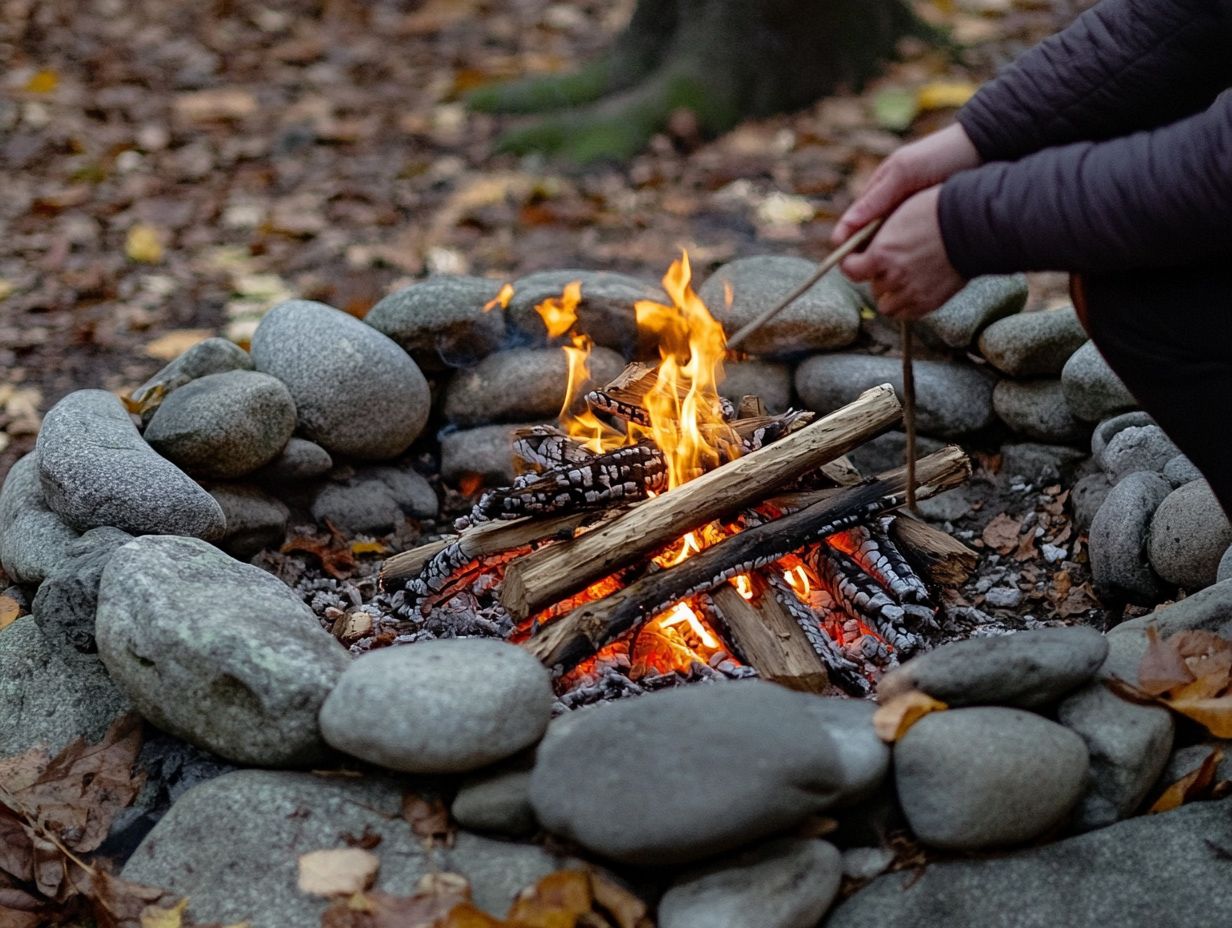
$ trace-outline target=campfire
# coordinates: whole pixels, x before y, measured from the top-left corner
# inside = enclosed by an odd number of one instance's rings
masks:
[[[512,450],[520,475],[511,486],[487,490],[457,524],[458,534],[392,557],[381,575],[401,615],[409,619],[454,610],[484,616],[484,627],[529,649],[555,670],[558,691],[567,706],[586,702],[618,680],[617,690],[640,690],[708,676],[761,676],[804,691],[866,694],[881,674],[942,635],[934,589],[961,581],[974,564],[974,554],[947,535],[907,515],[896,515],[907,489],[905,468],[864,479],[843,456],[901,420],[902,410],[891,386],[883,384],[822,419],[801,409],[770,416],[757,395],[731,402],[718,394],[726,348],[725,332],[691,288],[686,254],[673,263],[662,281],[671,305],[642,301],[635,305],[639,333],[659,350],[657,364],[633,362],[615,381],[588,391],[590,339],[576,331],[579,284],[537,306],[549,338],[559,341],[568,358],[568,383],[558,425],[523,429]],[[917,462],[915,491],[920,499],[960,484],[971,472],[963,451],[950,446]]]

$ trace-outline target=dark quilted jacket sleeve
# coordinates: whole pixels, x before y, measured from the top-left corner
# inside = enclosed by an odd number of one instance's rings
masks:
[[[1218,92],[1232,83],[1231,24],[1225,0],[1103,0],[1059,33],[1032,48],[973,97],[957,116],[985,161],[1013,160],[1044,148],[1082,140],[1100,140],[1171,122],[1205,107]]]
[[[963,276],[1024,270],[1098,271],[1186,264],[1217,255],[1232,255],[1232,92],[1221,94],[1207,110],[1162,128],[1095,143],[1079,143],[1048,149],[1014,162],[996,162],[954,175],[942,187],[939,208],[942,233],[950,260]]]

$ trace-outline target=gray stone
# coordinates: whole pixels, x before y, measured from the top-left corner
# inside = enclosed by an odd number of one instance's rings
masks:
[[[749,360],[724,363],[724,378],[718,386],[719,394],[737,404],[745,394],[759,395],[770,414],[780,414],[792,405],[793,385],[793,370],[788,364],[767,361]]]
[[[925,337],[931,336],[953,349],[967,349],[984,328],[997,320],[1021,311],[1028,297],[1028,283],[1024,274],[992,275],[974,278],[960,291],[938,309],[918,321],[917,327]]]
[[[473,368],[457,372],[446,387],[444,413],[449,422],[463,427],[493,422],[514,422],[557,417],[564,402],[568,376],[568,358],[562,349],[553,347],[515,349],[490,355]],[[597,347],[591,353],[588,364],[590,376],[588,389],[606,384],[617,377],[626,365],[623,357],[609,349]]]
[[[1185,454],[1178,454],[1167,462],[1162,471],[1164,477],[1176,488],[1192,482],[1203,479],[1202,473]]]
[[[1180,452],[1175,445],[1157,425],[1127,427],[1121,430],[1108,441],[1098,461],[1115,483],[1130,473],[1141,472],[1161,473],[1168,462]]]
[[[370,460],[384,460],[401,454],[421,432],[429,415],[430,399],[427,382],[413,360],[396,342],[352,316],[320,303],[293,299],[274,308],[262,320],[252,338],[252,356],[257,370],[278,378],[287,386],[297,409],[298,432],[335,454]]]
[[[1156,425],[1154,420],[1147,412],[1140,410],[1133,410],[1112,416],[1101,421],[1096,425],[1091,437],[1091,449],[1093,458],[1098,462],[1102,459],[1103,452],[1109,441],[1125,428],[1152,425]]]
[[[1106,678],[1115,676],[1134,685],[1138,684],[1138,667],[1146,648],[1146,637],[1140,626],[1128,629],[1120,625],[1107,635],[1109,653],[1097,679],[1069,696],[1058,708],[1058,720],[1079,735],[1087,745],[1090,761],[1089,781],[1071,824],[1076,832],[1101,828],[1134,814],[1158,778],[1171,753],[1175,725],[1169,712],[1161,707],[1130,702],[1113,692],[1103,683]]]
[[[1089,530],[1096,515],[1113,486],[1112,480],[1102,470],[1080,478],[1071,489],[1070,500],[1075,527],[1081,533]]]
[[[882,703],[899,694],[915,688],[952,706],[979,705],[1004,705],[1032,709],[1050,705],[1090,680],[1103,663],[1109,647],[1103,635],[1091,628],[1079,626],[1063,628],[1048,628],[948,643],[910,660],[885,675],[878,685],[878,698]]]
[[[32,616],[25,616],[0,630],[0,703],[4,708],[0,715],[0,759],[12,757],[38,746],[54,755],[78,737],[92,743],[98,741],[113,722],[131,710],[128,702],[112,682],[96,656],[73,654],[48,641]]]
[[[540,740],[547,726],[554,698],[549,673],[529,651],[501,640],[460,638],[429,641],[377,650],[362,655],[347,669],[320,709],[322,737],[332,746],[354,756],[401,772],[446,773],[477,769],[510,756]]]
[[[1112,370],[1092,342],[1088,342],[1075,352],[1065,364],[1061,377],[1066,402],[1075,416],[1090,422],[1097,422],[1115,413],[1136,407],[1138,403],[1122,382]]]
[[[47,506],[38,474],[37,460],[35,454],[28,454],[12,465],[0,491],[0,564],[9,578],[22,583],[39,584],[66,558],[66,549],[80,535]]]
[[[563,726],[554,726],[540,746],[531,779],[531,798],[538,820],[548,829],[608,857],[642,866],[683,863],[719,854],[793,826],[810,815],[872,792],[884,777],[889,753],[871,731],[871,707],[837,710],[830,707],[848,701],[810,696],[756,680],[660,691],[579,714]],[[629,783],[689,784],[683,789],[629,789]]]
[[[441,435],[441,474],[443,481],[456,486],[465,478],[475,475],[482,477],[485,484],[491,486],[509,486],[517,477],[513,456],[513,446],[517,430],[541,423],[518,423],[508,425],[500,424],[450,431]]]
[[[177,534],[212,539],[220,536],[224,527],[223,515],[217,503],[183,471],[156,453],[142,438],[118,399],[103,390],[79,390],[64,397],[47,413],[36,444],[39,475],[47,505],[67,523],[80,531],[109,525],[134,534]]]
[[[988,590],[985,596],[985,605],[993,609],[1014,609],[1021,605],[1023,598],[1023,592],[1014,586],[997,586]]]
[[[845,877],[862,882],[870,880],[885,872],[894,863],[896,856],[892,849],[880,847],[855,847],[844,850],[842,854],[842,872]]]
[[[1219,583],[1232,578],[1232,547],[1230,547],[1222,556],[1217,569],[1216,580]]]
[[[530,763],[527,759],[500,766],[492,770],[480,771],[463,781],[450,809],[451,816],[461,827],[475,831],[518,837],[530,835],[539,829],[530,800]]]
[[[367,466],[345,471],[346,476],[340,476],[323,485],[316,493],[310,505],[311,514],[317,522],[323,524],[327,519],[346,531],[376,534],[387,533],[400,523],[405,515],[417,518],[433,518],[439,512],[439,500],[425,478],[411,469],[388,466]]]
[[[192,346],[157,372],[144,383],[130,393],[129,399],[140,407],[143,422],[147,423],[161,404],[174,390],[199,377],[236,370],[251,370],[254,364],[248,353],[231,341],[220,337],[212,337]]]
[[[1023,381],[1001,380],[993,390],[993,406],[997,414],[1005,424],[1015,431],[1037,440],[1052,443],[1074,443],[1083,442],[1091,426],[1073,416],[1065,402],[1060,380],[1043,380]]]
[[[898,431],[891,431],[879,435],[862,444],[847,455],[850,461],[865,475],[872,475],[903,466],[906,459],[906,433]],[[922,457],[940,450],[945,446],[945,442],[919,434],[917,438],[917,456]]]
[[[470,366],[503,346],[506,338],[504,310],[498,305],[489,305],[496,299],[501,288],[501,282],[470,276],[439,275],[413,284],[383,298],[365,316],[364,321],[399,344],[424,371],[438,372],[457,367]]]
[[[277,485],[286,481],[303,481],[326,475],[333,467],[334,463],[328,452],[316,443],[297,437],[292,437],[275,458],[253,475],[253,479]]]
[[[1110,490],[1091,523],[1089,535],[1089,551],[1095,591],[1101,599],[1145,605],[1155,604],[1160,599],[1163,589],[1148,559],[1148,535],[1155,511],[1172,490],[1167,481],[1157,474],[1139,472],[1128,476]]]
[[[1087,750],[1078,734],[1025,710],[980,706],[933,713],[918,720],[894,746],[895,785],[905,815],[915,835],[924,843],[948,849],[970,850],[1019,844],[1047,833],[1061,825],[1082,795],[1087,769]]]
[[[317,728],[317,713],[324,698],[351,661],[349,655],[322,627],[296,594],[266,571],[234,560],[208,544],[191,538],[148,536],[134,540],[114,553],[104,572],[99,594],[96,630],[99,652],[112,678],[144,717],[162,729],[235,762],[270,766],[303,765],[319,762],[327,753]]]
[[[146,427],[144,437],[154,449],[190,474],[200,478],[227,479],[245,475],[272,461],[287,443],[296,425],[295,406],[287,389],[279,380],[266,374],[243,370],[207,375],[185,384],[165,399]]]
[[[426,850],[399,814],[405,785],[392,780],[324,778],[300,773],[248,770],[226,774],[185,793],[136,850],[122,871],[123,879],[166,888],[189,898],[187,913],[194,921],[231,924],[244,919],[261,928],[299,928],[319,924],[329,901],[297,890],[297,861],[300,854],[345,846],[345,837],[376,834],[380,840],[371,850],[382,861],[375,888],[395,895],[411,895],[420,879],[429,873],[456,872],[469,879],[477,906],[503,915],[515,894],[564,863],[539,847],[496,841],[460,832],[453,847]]]
[[[859,333],[861,299],[849,282],[836,270],[829,273],[792,304],[749,336],[741,347],[751,354],[774,358],[784,358],[845,347],[855,341]],[[784,297],[816,271],[817,263],[798,257],[768,255],[737,259],[718,268],[696,292],[728,333],[734,333]]]
[[[1004,444],[1001,448],[1003,474],[1022,477],[1039,484],[1046,484],[1069,478],[1087,458],[1082,451],[1069,446],[1026,442]]]
[[[226,521],[225,534],[216,544],[233,557],[246,560],[266,548],[279,546],[285,538],[290,513],[287,506],[253,484],[220,484],[210,487],[209,491],[222,507]]]
[[[94,653],[96,649],[94,629],[98,594],[102,573],[115,550],[132,540],[132,535],[109,526],[90,530],[67,546],[64,558],[49,574],[39,588],[31,607],[35,619],[47,640],[64,652]]]
[[[998,370],[1013,377],[1057,377],[1068,360],[1088,339],[1072,305],[1061,308],[1015,314],[993,323],[985,329],[979,339],[980,353]]]
[[[985,493],[978,488],[970,485],[963,485],[930,498],[917,501],[917,508],[921,516],[927,520],[940,523],[953,522],[975,511],[972,507],[973,503],[983,498]]]
[[[658,926],[666,928],[814,928],[837,894],[842,874],[840,854],[834,846],[818,839],[779,839],[677,877],[658,905]]]
[[[1225,848],[1232,846],[1232,801],[1195,803],[1162,815],[1140,817],[1086,835],[1001,857],[933,863],[922,869],[886,874],[844,901],[824,924],[827,928],[1049,928],[1107,925],[1135,928],[1207,928],[1232,922],[1232,885]]]
[[[1165,580],[1190,592],[1201,589],[1215,582],[1220,561],[1232,541],[1232,526],[1207,482],[1199,479],[1170,492],[1156,510],[1150,524],[1148,553],[1152,567]]]
[[[627,357],[657,357],[657,346],[638,330],[634,306],[641,299],[663,304],[671,301],[656,284],[624,274],[601,271],[567,269],[532,273],[513,282],[514,293],[505,315],[510,333],[520,344],[542,345],[546,337],[545,325],[534,308],[546,299],[560,299],[567,285],[575,281],[581,284],[575,331],[591,337],[596,344],[607,347]]]
[[[975,369],[946,362],[918,361],[914,367],[916,385],[917,425],[921,432],[942,437],[952,437],[976,431],[990,425],[995,418],[992,406],[993,380]],[[902,389],[901,360],[891,357],[876,357],[860,354],[814,355],[796,369],[796,391],[806,406],[821,413],[828,413],[852,401],[868,388],[890,382],[901,397]]]

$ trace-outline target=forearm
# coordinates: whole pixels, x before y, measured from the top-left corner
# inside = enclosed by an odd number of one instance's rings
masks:
[[[953,176],[943,187],[939,207],[942,233],[951,262],[964,276],[1025,270],[1095,271],[1178,265],[1232,252],[1232,91],[1228,91],[1203,113],[1159,129],[1098,143],[1081,143],[1043,151],[1012,163],[994,163]]]
[[[1107,139],[1174,120],[1201,107],[1232,80],[1232,61],[1227,50],[1232,31],[1217,0],[1103,0],[1064,30],[1034,47],[985,87],[957,115],[984,161],[1013,160],[1044,148],[1085,140]]]

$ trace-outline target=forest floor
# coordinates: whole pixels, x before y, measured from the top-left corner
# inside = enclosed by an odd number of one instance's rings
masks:
[[[920,3],[918,8],[968,49],[957,57],[905,41],[902,59],[863,92],[839,94],[797,113],[751,122],[712,142],[693,137],[685,118],[628,163],[582,170],[532,157],[493,156],[493,141],[512,121],[468,112],[460,99],[467,89],[502,78],[569,69],[604,46],[628,16],[633,1],[363,0],[220,0],[198,5],[164,0],[4,0],[0,21],[0,151],[5,193],[0,203],[0,476],[32,446],[42,413],[65,393],[87,386],[118,390],[136,385],[206,329],[242,337],[259,311],[290,295],[322,300],[360,316],[385,293],[429,272],[468,272],[504,278],[551,267],[596,267],[657,277],[684,247],[699,277],[733,256],[770,252],[821,256],[833,222],[879,161],[903,141],[945,124],[955,102],[1034,42],[1066,24],[1086,3],[1069,0],[964,0]],[[1035,301],[1057,300],[1064,291],[1056,275],[1035,280]]]

